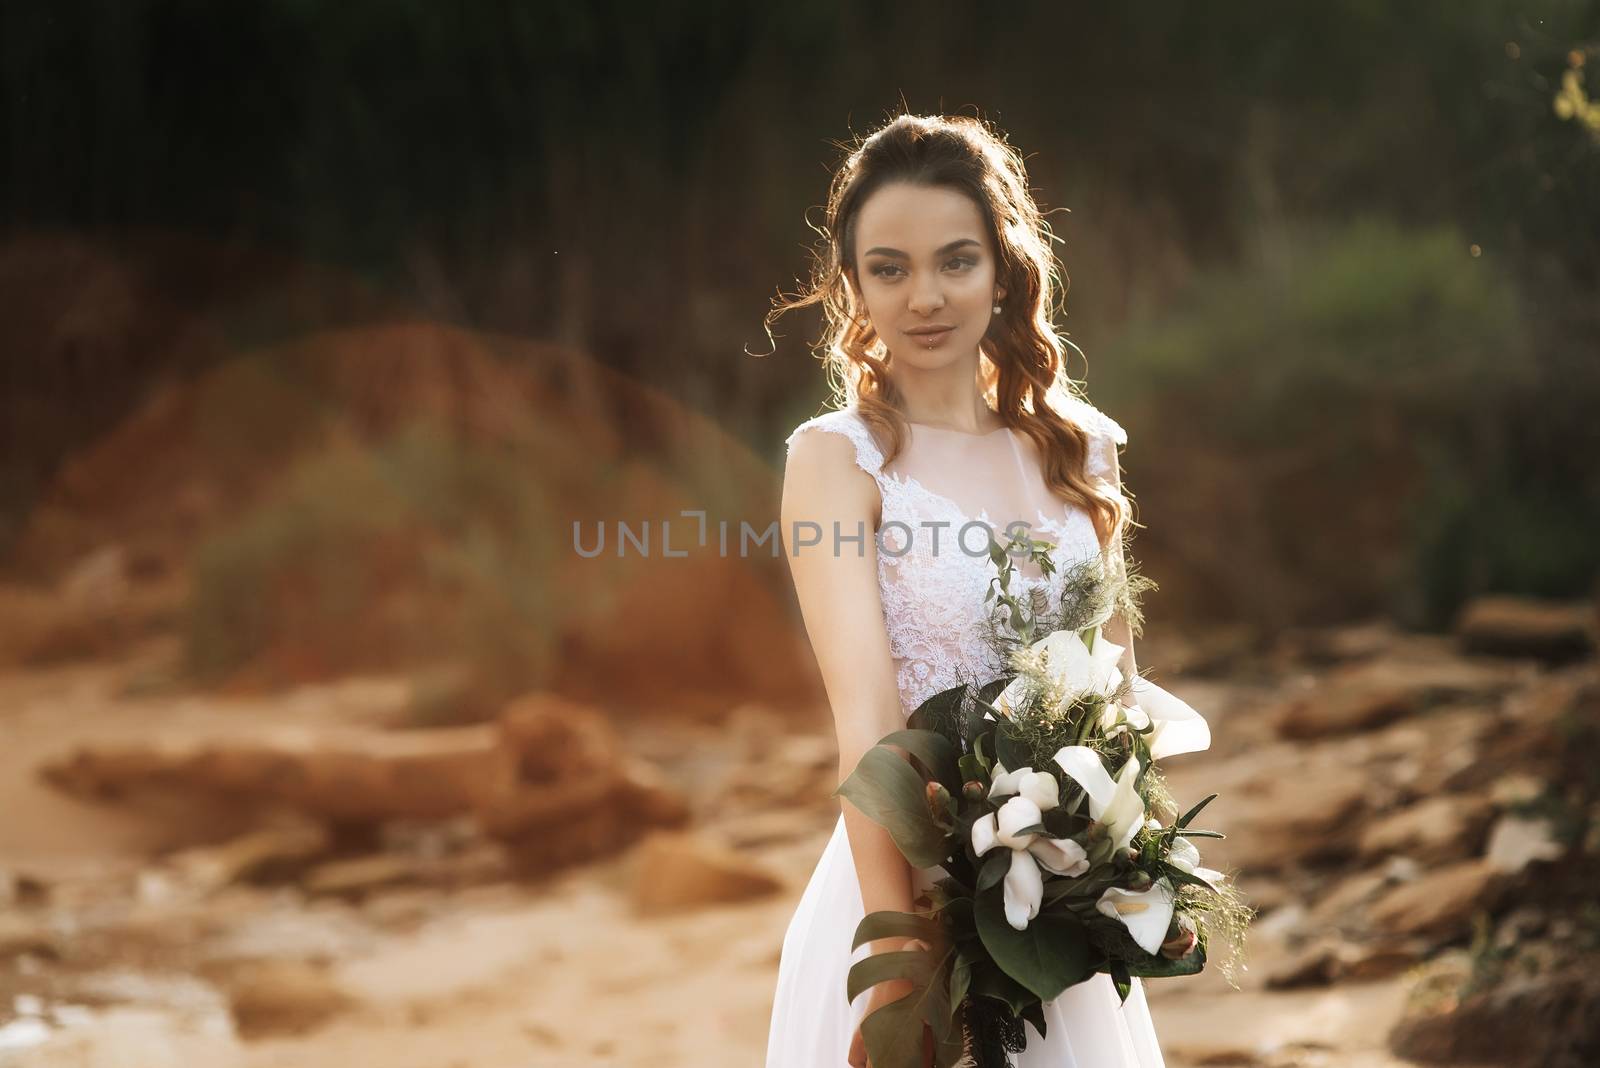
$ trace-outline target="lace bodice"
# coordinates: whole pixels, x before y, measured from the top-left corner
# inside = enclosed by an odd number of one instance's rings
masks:
[[[1043,587],[1054,604],[1061,598],[1067,566],[1100,555],[1098,535],[1088,513],[1057,498],[1045,484],[1036,448],[1028,436],[1007,428],[983,436],[910,424],[910,441],[889,465],[868,425],[853,407],[824,413],[798,426],[786,441],[790,450],[804,432],[840,433],[853,443],[857,464],[876,480],[882,499],[878,561],[879,588],[902,706],[907,715],[932,694],[967,681],[984,682],[1000,674],[1004,666],[986,634],[985,595],[995,571],[985,551],[988,539],[983,523],[1003,542],[1009,523],[1027,522],[1029,535],[1053,541],[1054,575],[1047,577],[1019,561],[1019,575],[1027,591]],[[1088,403],[1073,400],[1064,413],[1090,435],[1086,474],[1117,483],[1116,448],[1128,440],[1122,427]]]

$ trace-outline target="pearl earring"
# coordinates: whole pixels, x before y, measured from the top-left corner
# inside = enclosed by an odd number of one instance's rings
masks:
[[[1000,303],[995,303],[992,310],[994,315],[1000,315],[1002,312],[1002,307]]]

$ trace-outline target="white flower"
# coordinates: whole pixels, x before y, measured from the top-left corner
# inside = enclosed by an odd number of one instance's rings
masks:
[[[1035,772],[1031,767],[1025,766],[1009,772],[1002,763],[997,762],[988,795],[991,800],[1001,796],[1016,794],[1028,798],[1043,812],[1059,806],[1059,786],[1054,776],[1047,772]]]
[[[1035,832],[1019,833],[1041,822],[1042,811],[1059,806],[1059,790],[1052,775],[1023,768],[1010,773],[999,764],[992,793],[1015,793],[995,813],[988,813],[973,824],[971,838],[974,851],[980,858],[997,845],[1012,849],[1011,865],[1004,880],[1003,894],[1007,922],[1020,931],[1039,913],[1044,885],[1039,866],[1059,875],[1076,876],[1088,869],[1087,853],[1072,839],[1053,839]]]
[[[1169,927],[1173,911],[1174,893],[1169,881],[1163,877],[1143,891],[1134,892],[1115,887],[1107,888],[1096,903],[1097,910],[1107,916],[1120,921],[1126,926],[1135,942],[1152,955],[1159,953]]]
[[[1010,868],[1004,880],[1004,909],[1008,923],[1017,930],[1024,930],[1030,921],[1038,915],[1042,902],[1043,880],[1039,868],[1030,854],[1025,850],[1013,850]]]
[[[1199,878],[1214,890],[1219,889],[1219,884],[1226,878],[1223,872],[1199,866],[1200,856],[1199,851],[1192,841],[1182,836],[1176,836],[1166,858],[1167,862]]]
[[[1104,825],[1114,848],[1126,848],[1146,820],[1144,805],[1134,786],[1141,767],[1136,756],[1132,757],[1124,764],[1115,781],[1106,773],[1097,750],[1084,746],[1068,746],[1061,749],[1054,758],[1066,774],[1080,785],[1088,796],[1090,818]]]
[[[1129,707],[1130,723],[1136,708],[1146,724],[1153,723],[1154,729],[1149,739],[1152,760],[1160,760],[1171,755],[1203,751],[1209,748],[1211,739],[1208,723],[1195,709],[1163,688],[1136,674],[1131,681],[1131,693],[1137,704]]]
[[[1054,631],[1030,646],[1028,651],[1043,653],[1045,674],[1064,693],[1064,701],[1069,703],[1089,694],[1109,695],[1121,685],[1122,675],[1117,664],[1125,648],[1107,640],[1095,630],[1092,652],[1077,631]],[[1028,677],[1020,675],[1009,683],[995,700],[995,707],[1008,716],[1012,716],[1025,701],[1034,684]]]

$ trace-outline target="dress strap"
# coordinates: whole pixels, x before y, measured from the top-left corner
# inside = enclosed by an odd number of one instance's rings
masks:
[[[801,424],[788,437],[786,444],[791,453],[798,437],[809,429],[840,434],[850,439],[854,446],[857,465],[881,484],[883,477],[883,455],[872,434],[870,428],[853,409],[839,409],[824,413]]]
[[[1113,419],[1087,402],[1075,397],[1069,397],[1063,413],[1083,428],[1090,438],[1085,470],[1088,475],[1115,482],[1118,468],[1117,456],[1118,447],[1127,445],[1128,437],[1124,428]]]

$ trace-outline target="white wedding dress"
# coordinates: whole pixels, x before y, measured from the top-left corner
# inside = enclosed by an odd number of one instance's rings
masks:
[[[865,422],[849,408],[826,413],[800,425],[788,439],[789,448],[802,433],[838,433],[853,441],[857,463],[876,480],[882,496],[882,547],[878,555],[879,586],[903,710],[907,715],[930,695],[967,681],[986,681],[1000,675],[1003,666],[983,634],[982,601],[994,571],[986,553],[972,556],[955,542],[964,524],[986,522],[1003,542],[1008,524],[1026,521],[1029,535],[1052,540],[1056,574],[1047,579],[1031,563],[1019,568],[1026,583],[1061,593],[1064,565],[1099,555],[1099,541],[1089,514],[1056,498],[1045,484],[1033,440],[1008,428],[979,435],[912,424],[906,448],[889,465]],[[842,815],[800,899],[784,937],[765,1063],[767,1068],[845,1068],[851,1036],[864,1012],[868,991],[846,1003],[847,972],[871,947],[849,948],[864,908]],[[1011,1057],[1018,1068],[1164,1068],[1164,1060],[1139,978],[1123,1004],[1109,975],[1098,973],[1043,1005],[1047,1036],[1026,1025],[1027,1049]],[[1115,480],[1117,446],[1127,442],[1121,426],[1085,402],[1075,401],[1064,413],[1091,436],[1087,473]],[[944,873],[939,869],[915,869],[913,894],[918,894]],[[988,544],[982,529],[971,528],[963,544],[975,554]],[[841,552],[856,551],[853,542],[842,542]]]

